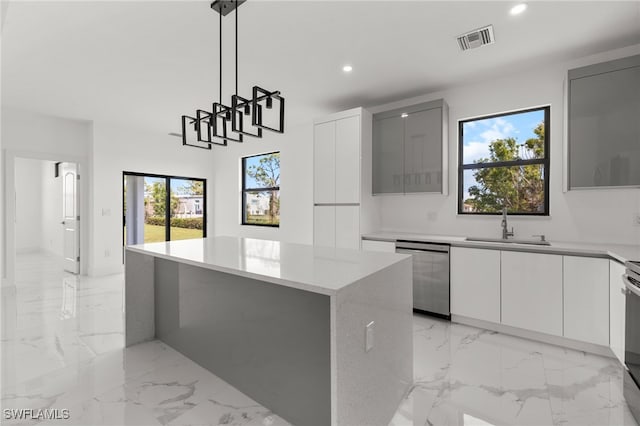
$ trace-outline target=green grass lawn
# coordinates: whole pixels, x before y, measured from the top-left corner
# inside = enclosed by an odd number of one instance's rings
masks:
[[[165,230],[164,226],[153,225],[145,224],[144,229],[144,242],[147,243],[165,241]],[[198,238],[202,238],[202,231],[197,229],[192,229],[172,227],[171,230],[171,240],[178,240]]]
[[[246,224],[262,224],[275,225],[279,225],[279,215],[274,217],[267,215],[249,215],[249,213],[246,217]]]

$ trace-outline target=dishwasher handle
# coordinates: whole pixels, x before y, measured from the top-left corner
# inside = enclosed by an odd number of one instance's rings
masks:
[[[406,249],[416,251],[440,252],[445,253],[449,253],[450,249],[450,245],[448,244],[428,243],[398,240],[396,243],[396,249]]]

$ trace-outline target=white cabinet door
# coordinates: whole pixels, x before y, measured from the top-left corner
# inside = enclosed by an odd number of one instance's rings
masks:
[[[564,320],[563,333],[564,337],[606,346],[609,346],[609,261],[604,259],[570,256],[563,256],[564,314]]]
[[[625,268],[621,263],[609,260],[609,271],[610,275],[609,280],[610,293],[609,297],[610,309],[610,346],[613,352],[622,364],[624,363],[625,355],[625,325],[626,303],[626,298],[622,291],[625,287],[622,276],[625,272]]]
[[[360,116],[354,116],[336,121],[335,127],[335,203],[360,203],[360,165],[361,161],[360,148]]]
[[[336,206],[314,206],[314,245],[326,247],[335,247],[336,211]]]
[[[502,323],[508,325],[558,336],[562,336],[562,282],[563,278],[562,267],[562,256],[545,254],[505,251],[501,251],[501,260],[502,292],[501,290]]]
[[[451,314],[498,323],[500,322],[500,251],[468,248],[452,247],[450,253],[451,289]]]
[[[360,208],[357,206],[337,206],[335,209],[335,247],[339,248],[360,249],[360,237],[359,214]]]
[[[395,242],[380,241],[370,240],[362,240],[362,250],[365,251],[390,252],[393,253],[395,252]]]
[[[335,172],[336,168],[335,159],[335,141],[336,131],[335,122],[328,122],[315,125],[314,130],[314,203],[335,203]]]

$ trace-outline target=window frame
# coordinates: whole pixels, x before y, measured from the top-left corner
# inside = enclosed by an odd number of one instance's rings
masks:
[[[126,217],[125,206],[126,202],[125,185],[126,176],[147,177],[164,179],[166,188],[165,205],[170,207],[171,201],[171,180],[190,180],[203,182],[203,232],[203,238],[207,238],[207,179],[205,178],[199,178],[148,173],[126,171],[122,171],[122,231],[123,253],[123,263],[124,261],[124,254],[126,247]],[[174,241],[180,240],[171,240],[170,222],[171,216],[171,212],[169,208],[165,208],[165,242]]]
[[[501,212],[465,212],[463,207],[464,203],[464,171],[468,170],[489,168],[512,167],[531,165],[542,165],[544,168],[544,212],[509,212],[509,216],[550,216],[550,208],[549,204],[550,172],[550,105],[541,106],[523,109],[458,120],[458,203],[457,214],[472,216],[501,215]],[[465,123],[487,119],[510,116],[534,111],[544,111],[545,138],[544,145],[544,158],[538,159],[505,161],[486,163],[474,163],[464,164],[463,160],[464,138],[463,127]]]
[[[278,220],[278,224],[268,224],[250,223],[246,221],[246,197],[247,193],[251,193],[269,191],[280,191],[280,186],[272,187],[246,188],[246,171],[245,173],[246,165],[246,160],[250,158],[265,156],[273,154],[281,155],[281,151],[273,151],[241,157],[241,226],[255,226],[276,228],[280,228],[280,220]]]

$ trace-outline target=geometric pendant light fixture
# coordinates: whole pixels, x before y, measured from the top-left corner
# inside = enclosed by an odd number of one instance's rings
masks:
[[[216,0],[211,3],[211,8],[219,14],[219,96],[218,101],[213,103],[211,110],[196,110],[195,115],[182,115],[182,133],[183,145],[211,150],[212,145],[226,146],[228,141],[243,142],[245,136],[261,138],[264,130],[279,133],[284,133],[284,113],[285,101],[279,91],[270,91],[257,86],[253,86],[250,99],[238,95],[238,7],[247,0]],[[223,50],[222,29],[223,17],[227,15],[235,10],[235,91],[231,98],[231,103],[223,104]],[[275,118],[275,125],[268,126],[264,120],[267,114]]]

